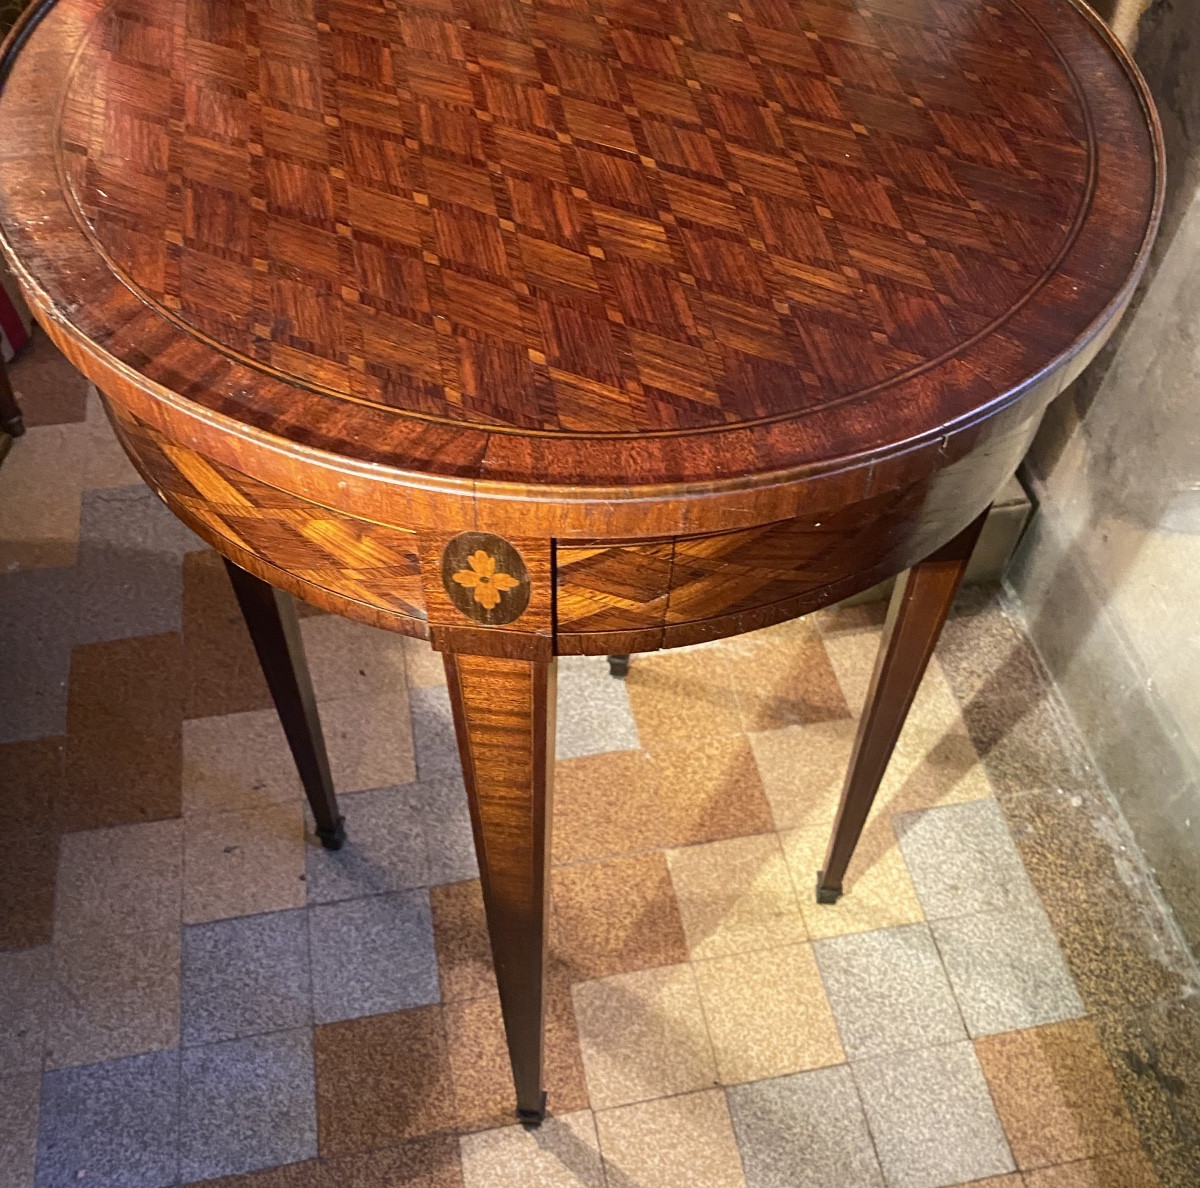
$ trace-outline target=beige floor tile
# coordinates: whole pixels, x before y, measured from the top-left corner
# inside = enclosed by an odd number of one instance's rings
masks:
[[[85,491],[134,485],[142,481],[114,434],[98,394],[93,386],[89,386],[82,447],[82,483]]]
[[[57,941],[82,940],[93,936],[177,927],[180,919],[183,841],[182,821],[170,820],[66,834],[61,840],[57,880],[54,934]]]
[[[805,941],[805,926],[777,835],[773,833],[725,840],[668,851],[666,855],[691,957],[699,959]]]
[[[0,573],[26,569],[71,566],[75,562],[79,536],[81,499],[82,425],[50,425],[32,428],[11,448],[0,471],[0,504],[5,510],[0,525]],[[56,475],[55,482],[47,483],[43,476],[49,473]]]
[[[850,712],[819,633],[797,620],[792,630],[786,633],[771,631],[739,637],[731,641],[730,675],[737,695],[743,726],[748,731],[770,730],[790,724],[799,724],[850,717]]]
[[[321,703],[320,713],[336,789],[342,793],[413,782],[416,777],[411,725],[406,687],[336,699]]]
[[[0,1079],[0,1188],[33,1188],[35,1181],[35,1166],[41,1074],[34,1073]]]
[[[608,1171],[609,1184],[635,1185],[641,1188],[693,1188],[701,1183],[706,1188],[745,1188],[744,1174],[724,1094],[719,1090],[712,1090],[652,1101],[598,1113],[596,1120],[601,1149]]]
[[[589,1110],[547,1119],[536,1131],[514,1126],[461,1136],[460,1143],[464,1188],[604,1188],[604,1179],[593,1117]]]
[[[804,944],[695,962],[695,974],[721,1081],[726,1084],[741,1083],[839,1063],[845,1059],[833,1016],[822,985],[811,946]]]
[[[793,726],[750,734],[749,739],[776,827],[781,829],[814,825],[831,825],[835,816],[858,724],[851,718]]]
[[[726,664],[715,663],[710,647],[639,655],[627,678],[627,690],[642,745],[649,750],[675,743],[685,744],[719,735],[736,734],[741,730],[737,701]]]
[[[297,804],[191,817],[185,822],[184,863],[184,923],[192,923],[303,906],[306,901],[305,881],[305,822],[303,806]]]
[[[52,1069],[92,1063],[173,1047],[179,1040],[180,965],[180,936],[177,924],[168,928],[111,936],[101,935],[55,945],[53,978],[46,1029],[46,1066]]]
[[[445,684],[445,672],[442,654],[434,650],[428,641],[407,636],[401,636],[404,657],[407,683],[410,688],[423,688]]]
[[[987,798],[995,795],[991,783],[961,719],[946,726],[921,717],[914,706],[898,741],[883,781],[873,810],[876,814],[908,811]]]
[[[708,1087],[715,1081],[716,1068],[692,968],[687,965],[676,965],[623,974],[573,986],[573,999],[590,1101],[598,1109]]]
[[[334,615],[303,619],[301,627],[305,650],[316,695],[320,702],[370,693],[386,692],[406,687],[404,636]]]
[[[783,848],[809,936],[818,939],[918,922],[925,918],[888,818],[879,817],[869,820],[853,856],[844,881],[844,894],[835,905],[818,904],[815,895],[817,873],[823,865],[830,836],[830,827],[823,826],[787,831],[782,836]]]
[[[183,724],[182,806],[185,815],[252,809],[275,803],[299,802],[304,793],[277,713],[273,708],[187,720]]]
[[[857,715],[863,706],[879,648],[880,632],[870,630],[825,636],[825,648],[852,712]],[[912,708],[912,715],[945,728],[951,726],[960,716],[960,707],[936,655],[930,661]]]

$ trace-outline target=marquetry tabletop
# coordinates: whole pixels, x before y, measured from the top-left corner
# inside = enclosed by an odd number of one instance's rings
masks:
[[[1082,370],[1114,328],[1146,264],[1162,204],[1162,140],[1145,84],[1120,44],[1080,0],[39,0],[0,51],[0,246],[50,336],[99,387],[118,435],[141,472],[174,512],[225,556],[326,846],[344,838],[290,602],[280,588],[347,615],[426,639],[444,653],[520,1112],[539,1119],[556,655],[625,654],[738,634],[827,605],[901,571],[817,895],[829,904],[854,887],[850,856],[992,499],[1020,462],[1048,403]],[[604,790],[619,824],[621,789]]]

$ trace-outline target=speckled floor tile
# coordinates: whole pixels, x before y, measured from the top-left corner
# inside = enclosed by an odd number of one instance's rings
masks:
[[[1019,1168],[1029,1169],[1137,1148],[1140,1143],[1092,1022],[1084,1019],[1037,1028],[1010,1032],[977,1039],[975,1048]]]
[[[455,1127],[461,1132],[504,1126],[513,1121],[515,1107],[511,1069],[498,997],[494,995],[445,1005],[444,1020],[455,1095]],[[565,987],[549,994],[546,1017],[544,1072],[548,1109],[559,1115],[587,1107],[589,1103],[571,1003]]]
[[[1142,1151],[1138,1150],[1024,1173],[1025,1188],[1160,1188],[1161,1182],[1152,1164]]]
[[[732,839],[667,851],[666,857],[692,959],[698,959],[800,942],[808,938],[777,834],[772,833]]]
[[[80,605],[88,607],[88,613],[78,618],[77,641],[87,643],[178,631],[181,625],[182,559],[186,553],[203,547],[203,542],[180,523],[148,487],[141,485],[84,492],[81,507],[79,544],[76,569]]]
[[[782,726],[848,718],[851,714],[820,634],[802,624],[792,624],[789,632],[754,633],[731,641],[730,671],[744,728],[750,732],[772,730]]]
[[[0,1078],[22,1073],[41,1071],[47,1004],[52,975],[52,953],[49,945],[0,954],[0,1018],[4,1021],[0,1029]]]
[[[848,1067],[839,1066],[731,1087],[727,1091],[729,1107],[742,1158],[748,1188],[883,1188],[884,1183],[861,1105]]]
[[[716,1081],[716,1066],[693,970],[683,963],[576,984],[572,992],[590,1101],[598,1109],[709,1087]]]
[[[4,788],[5,806],[10,833],[18,832],[22,834],[52,832],[57,828],[57,814],[64,787],[65,771],[65,738],[49,737],[9,743],[0,743],[0,788]]]
[[[850,719],[836,719],[749,734],[749,739],[776,827],[831,826],[835,816],[858,724]]]
[[[83,488],[88,490],[133,486],[142,480],[117,440],[105,413],[95,385],[88,384],[83,451]]]
[[[443,1001],[448,1003],[492,994],[497,990],[480,883],[477,879],[431,887],[430,896],[435,943]]]
[[[852,1069],[887,1184],[896,1188],[935,1188],[1015,1171],[1011,1154],[970,1042],[965,1042],[905,1052],[856,1063]]]
[[[341,698],[403,689],[407,686],[403,637],[398,634],[334,615],[303,619],[301,626],[305,652],[318,701],[322,702]]]
[[[606,1188],[593,1115],[589,1110],[548,1118],[536,1131],[514,1126],[461,1136],[460,1142],[464,1188]]]
[[[424,688],[445,685],[445,673],[442,653],[435,651],[428,641],[408,636],[401,637],[405,663],[406,681],[410,689]]]
[[[1038,906],[1021,910],[980,914],[933,921],[931,927],[969,1034],[974,1037],[1061,1021],[1080,1016],[1085,1012],[1044,912]]]
[[[642,968],[681,963],[687,956],[686,941],[665,859],[660,852],[639,856],[559,868],[553,872],[551,896],[551,949],[577,982]]]
[[[311,907],[309,915],[314,1020],[321,1024],[439,1002],[440,992],[428,893],[422,889],[367,897]]]
[[[823,867],[832,828],[820,826],[787,831],[781,835],[783,849],[809,936],[815,939],[895,927],[922,921],[923,913],[888,817],[869,818],[843,881],[843,894],[836,904],[819,904],[815,892],[818,871]]]
[[[5,905],[0,915],[0,951],[33,947],[48,943],[52,938],[59,839],[56,834],[22,832],[13,837],[0,870],[0,901]]]
[[[663,832],[661,846],[676,846],[766,832],[773,828],[771,813],[747,739],[743,736],[697,736],[685,747],[649,750],[650,778],[657,792]]]
[[[186,1049],[181,1053],[180,1126],[180,1174],[185,1181],[207,1179],[310,1158],[317,1154],[317,1132],[311,1031],[307,1027]]]
[[[926,916],[930,919],[965,915],[970,913],[1024,908],[1037,900],[1016,849],[1000,806],[991,800],[942,807],[896,817],[894,825],[904,857]]]
[[[725,1097],[721,1090],[712,1090],[640,1103],[596,1113],[596,1125],[609,1183],[637,1185],[641,1188],[693,1188],[700,1173],[706,1188],[745,1188],[746,1183]]]
[[[120,639],[76,648],[72,654],[68,718],[67,779],[59,816],[63,829],[79,830],[178,817],[181,801],[182,650],[178,634],[172,633],[129,639]]]
[[[741,728],[736,697],[727,663],[713,663],[709,648],[690,649],[638,655],[625,681],[641,745],[648,750],[675,744],[684,745],[721,735],[738,734]]]
[[[13,391],[27,428],[82,422],[86,414],[89,383],[66,359],[41,328],[35,324],[27,344],[16,357],[7,364]]]
[[[908,1049],[938,1045],[968,1038],[928,926],[920,924],[817,941],[814,945],[815,956],[847,1057],[852,1061]]]
[[[417,776],[422,781],[448,778],[462,780],[462,772],[448,692],[444,684],[410,688],[409,696],[412,736]]]
[[[181,911],[183,842],[182,821],[171,820],[67,834],[61,840],[56,896],[55,941],[82,940],[102,934],[160,930],[178,924]]]
[[[467,796],[461,777],[453,776],[423,781],[414,786],[412,793],[422,818],[428,860],[428,879],[431,885],[464,881],[479,876]]]
[[[178,1117],[179,1053],[166,1051],[45,1074],[40,1107],[36,1188],[56,1188],[81,1183],[100,1188],[165,1188],[178,1182]]]
[[[552,843],[552,858],[555,863],[571,863],[642,852],[662,845],[663,826],[658,785],[659,770],[643,750],[627,750],[563,760],[561,756],[555,767]],[[612,795],[619,788],[620,796]]]
[[[5,512],[0,538],[0,572],[7,573],[36,568],[72,566],[75,562],[79,536],[82,457],[82,435],[76,427],[56,426],[30,427],[15,449],[11,449],[0,472],[0,500]],[[38,481],[39,472],[54,470],[59,480],[49,485]]]
[[[182,563],[182,634],[184,657],[184,714],[186,718],[206,718],[273,707],[271,697],[222,560],[214,550],[204,549],[186,554]]]
[[[309,1025],[312,1018],[307,916],[302,910],[292,910],[189,926],[182,931],[181,1042],[186,1046],[217,1042],[253,1034]]]
[[[610,674],[606,658],[602,656],[568,656],[559,658],[557,679],[556,754],[561,760],[587,755],[636,749],[639,741],[625,681]]]
[[[53,569],[0,574],[0,653],[6,657],[5,681],[0,682],[0,743],[65,734],[68,676],[78,608],[78,582],[74,569]]]
[[[183,721],[182,810],[185,815],[252,809],[278,803],[298,802],[305,795],[277,713],[273,707]]]
[[[315,1027],[314,1044],[320,1152],[323,1156],[372,1150],[443,1130],[454,1109],[453,1086],[444,1035],[441,1007],[434,1006]]]
[[[184,834],[184,923],[193,923],[304,906],[305,900],[305,809],[298,803],[270,806],[244,811],[200,815],[186,819]]]
[[[803,944],[697,962],[694,967],[704,1013],[714,1048],[720,1080],[729,1085],[840,1063],[845,1057],[810,945]]]
[[[343,793],[413,782],[416,778],[416,773],[407,690],[401,686],[322,702],[319,707],[335,787]]]
[[[177,925],[155,931],[96,936],[54,945],[53,985],[48,1006],[46,1030],[46,1068],[56,1068],[93,1063],[173,1047],[179,1042],[180,942]]]
[[[35,1169],[41,1076],[38,1072],[15,1076],[0,1076],[0,1188],[33,1188],[35,1181]]]
[[[429,883],[429,867],[419,789],[412,785],[371,790],[337,797],[344,817],[347,839],[340,851],[327,850],[312,838],[307,848],[307,888],[309,903],[321,903],[425,885]]]

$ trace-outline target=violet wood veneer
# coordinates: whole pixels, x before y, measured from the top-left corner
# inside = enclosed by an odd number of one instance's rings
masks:
[[[293,620],[264,582],[351,617],[427,639],[445,654],[521,1116],[541,1117],[543,984],[556,654],[634,652],[717,638],[797,616],[907,569],[894,601],[818,896],[833,899],[989,502],[1020,461],[1047,404],[1088,363],[1117,322],[1144,267],[1162,203],[1162,142],[1146,87],[1121,47],[1082,3],[1063,0],[41,0],[14,29],[0,60],[0,237],[6,257],[51,338],[101,389],[117,432],[140,471],[176,514],[243,571],[236,584],[327,844],[340,845],[340,824]]]

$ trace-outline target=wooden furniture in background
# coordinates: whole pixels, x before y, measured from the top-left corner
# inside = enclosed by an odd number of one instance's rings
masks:
[[[896,594],[820,890],[832,899],[958,582],[978,518],[1020,461],[1047,404],[1085,366],[1114,327],[1144,266],[1161,204],[1162,146],[1150,101],[1135,68],[1091,11],[1068,0],[734,0],[450,1],[243,4],[237,0],[44,0],[23,18],[0,63],[0,230],[5,254],[51,337],[99,387],[128,454],[174,512],[251,578],[233,574],[325,839],[336,843],[337,813],[295,637],[269,584],[340,613],[428,640],[445,655],[520,1112],[539,1119],[555,656],[659,649],[748,631],[823,607],[912,566]]]

